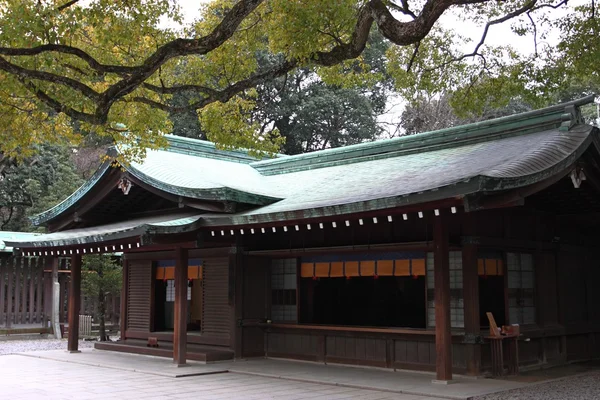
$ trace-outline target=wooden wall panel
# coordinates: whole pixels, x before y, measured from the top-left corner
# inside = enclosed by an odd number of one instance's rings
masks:
[[[552,293],[556,294],[558,289],[556,263],[556,257],[554,253],[541,253],[536,259],[535,269],[537,280],[535,285],[537,296],[537,303],[538,321],[541,326],[556,325],[559,321],[559,316],[558,297],[554,295],[549,296],[548,294]]]
[[[538,364],[542,362],[543,356],[542,341],[540,338],[536,338],[529,341],[518,341],[519,355],[519,362],[521,365],[525,365]]]
[[[349,336],[333,336],[327,336],[326,341],[327,357],[336,359],[359,360],[382,362],[385,363],[386,359],[386,342],[384,339],[368,338],[360,338]]]
[[[544,353],[546,362],[551,363],[555,363],[560,362],[562,358],[561,349],[561,337],[548,337],[543,339]]]
[[[267,303],[270,293],[268,293],[268,284],[270,261],[269,259],[256,257],[245,257],[243,261],[243,277],[244,281],[243,292],[243,305],[242,318],[245,324],[250,324],[266,320],[267,314]],[[264,333],[262,328],[254,326],[244,326],[242,330],[242,357],[264,356],[265,352],[264,341]]]
[[[151,309],[151,289],[153,281],[151,261],[136,260],[129,262],[127,284],[127,330],[150,331]]]
[[[567,362],[568,361],[586,360],[591,358],[589,342],[590,335],[586,334],[581,335],[570,335],[566,337]]]
[[[203,283],[203,300],[202,335],[219,337],[223,339],[229,339],[231,327],[232,309],[228,301],[229,279],[229,257],[211,258],[204,259],[204,265],[203,272],[204,276]]]
[[[282,357],[297,358],[309,360],[316,360],[318,352],[317,337],[313,335],[303,334],[269,333],[268,332],[267,343],[267,355],[274,357]]]
[[[426,364],[435,366],[436,351],[435,348],[435,342],[431,341],[401,340],[395,340],[395,349],[394,358],[396,362],[412,364]]]
[[[586,260],[585,253],[576,251],[560,251],[558,255],[558,264],[559,294],[561,313],[563,318],[561,322],[565,325],[576,325],[586,322],[588,313],[585,274],[585,268]]]

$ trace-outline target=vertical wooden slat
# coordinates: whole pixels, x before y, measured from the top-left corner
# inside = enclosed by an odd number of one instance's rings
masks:
[[[174,316],[173,358],[174,363],[178,365],[186,365],[187,332],[187,281],[188,275],[187,270],[188,264],[187,249],[183,248],[176,248],[175,273],[175,293]]]
[[[6,323],[6,327],[9,328],[12,326],[13,320],[13,284],[14,280],[15,260],[12,256],[6,263],[8,285],[7,286],[7,300]]]
[[[37,258],[36,263],[36,282],[37,286],[36,293],[35,322],[38,324],[43,322],[43,316],[42,309],[43,305],[44,285],[43,278],[44,274],[43,272],[45,264],[41,258]]]
[[[125,259],[123,261],[123,267],[122,271],[123,273],[121,293],[121,297],[120,334],[120,339],[124,341],[126,337],[127,321],[127,289],[129,285],[128,278],[129,280],[129,261]]]
[[[36,259],[32,258],[29,258],[29,288],[28,319],[28,324],[34,324],[35,308],[35,278],[37,274],[36,270],[37,266]]]
[[[29,258],[22,257],[22,288],[21,311],[21,320],[23,324],[27,324],[28,310],[28,306],[29,282],[29,275],[30,267]]]
[[[20,290],[21,284],[21,271],[22,267],[21,266],[22,258],[18,257],[15,257],[14,268],[15,283],[14,290],[14,303],[13,318],[14,324],[21,324],[20,315],[21,317],[20,310],[20,302],[21,294]]]
[[[51,272],[44,272],[44,283],[43,314],[44,314],[43,318],[45,323],[52,318],[52,309],[54,301],[53,298],[53,282],[52,278],[53,260],[50,258],[42,258],[43,269]]]
[[[6,263],[6,259],[1,259],[0,262],[0,326],[4,325],[6,321],[6,312],[5,310],[6,304],[5,300],[6,296],[6,279],[5,277],[7,273]]]
[[[435,303],[436,339],[436,379],[439,381],[448,381],[452,379],[452,368],[450,302],[449,265],[449,241],[448,222],[444,214],[434,218],[433,236],[434,246],[434,269]]]
[[[66,275],[64,274],[58,274],[58,279],[60,287],[59,302],[59,321],[60,323],[64,323],[65,321],[64,317],[63,306],[65,302],[66,288]],[[61,263],[59,263],[59,269],[62,267]]]
[[[72,255],[71,262],[71,277],[69,298],[68,317],[69,322],[68,333],[68,351],[73,352],[78,352],[79,317],[81,294],[81,255]]]

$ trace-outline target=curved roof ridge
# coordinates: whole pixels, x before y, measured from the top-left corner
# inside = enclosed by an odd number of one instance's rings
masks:
[[[170,146],[162,150],[171,152],[218,159],[226,161],[249,164],[260,160],[258,157],[251,156],[246,149],[227,150],[218,148],[215,143],[209,141],[184,137],[169,134],[165,136]],[[270,157],[288,157],[282,154],[275,154]]]
[[[273,175],[376,159],[399,156],[425,150],[429,151],[490,140],[495,138],[537,132],[550,128],[565,127],[565,131],[580,120],[577,107],[594,102],[595,95],[591,95],[586,97],[562,104],[518,114],[413,135],[323,150],[276,159],[257,161],[249,164],[263,175]]]

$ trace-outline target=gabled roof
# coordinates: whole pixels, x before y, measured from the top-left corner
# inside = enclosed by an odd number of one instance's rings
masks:
[[[489,193],[528,186],[566,172],[599,135],[598,129],[584,123],[578,106],[594,101],[592,96],[580,100],[526,113],[433,132],[293,156],[284,156],[266,160],[257,160],[242,153],[217,150],[211,143],[190,139],[168,136],[169,149],[149,151],[144,163],[134,163],[126,168],[128,174],[164,192],[201,200],[216,200],[240,202],[254,206],[246,211],[233,214],[222,213],[200,214],[186,229],[196,229],[206,226],[227,226],[283,222],[389,209],[419,203],[453,198],[458,199],[477,193]],[[38,217],[38,223],[55,217],[69,208],[76,208],[78,200],[95,185],[103,184],[96,175],[66,201]],[[102,177],[110,171],[105,164],[98,172]]]

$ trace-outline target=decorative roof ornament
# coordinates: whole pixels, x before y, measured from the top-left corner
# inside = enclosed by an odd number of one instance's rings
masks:
[[[129,179],[125,178],[121,178],[118,183],[117,186],[118,189],[121,189],[124,195],[128,195],[128,194],[130,190],[133,185],[131,181]]]
[[[571,172],[570,176],[575,189],[581,188],[580,187],[582,182],[586,180],[586,177],[584,171],[580,168],[578,167],[574,169]]]

